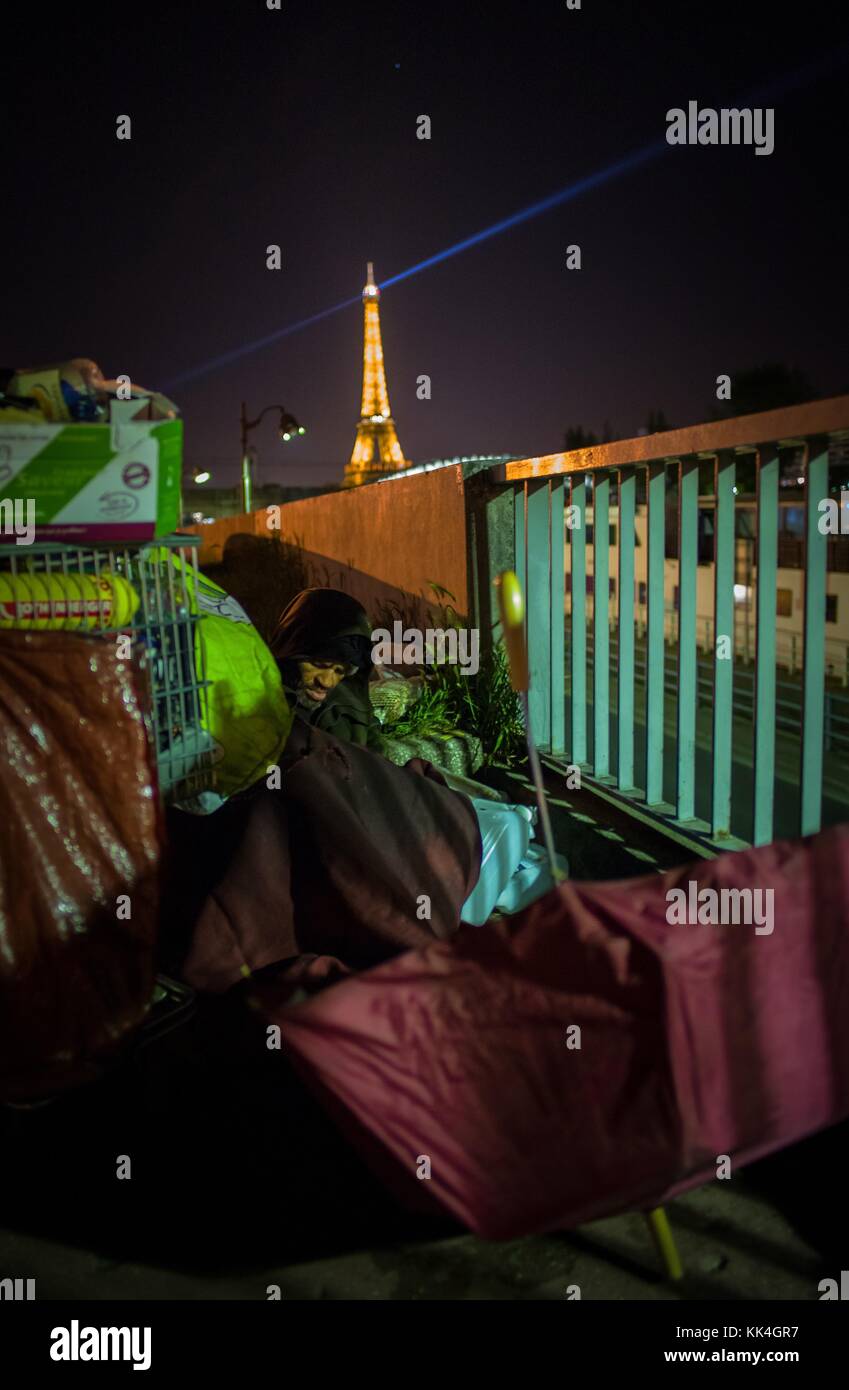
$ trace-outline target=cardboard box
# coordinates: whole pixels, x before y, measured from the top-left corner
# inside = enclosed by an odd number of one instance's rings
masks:
[[[88,544],[110,541],[141,542],[174,532],[179,525],[183,421],[146,422],[120,418],[99,425],[35,423],[0,424],[0,503],[9,499],[17,506],[2,509],[2,514],[18,513],[34,520],[36,540]],[[1,527],[0,541],[14,542],[15,536]]]

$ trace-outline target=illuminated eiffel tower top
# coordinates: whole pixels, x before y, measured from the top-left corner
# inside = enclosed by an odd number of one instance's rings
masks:
[[[363,290],[364,325],[363,381],[361,411],[352,456],[345,470],[344,486],[355,486],[408,467],[410,463],[404,457],[398,438],[395,423],[391,415],[386,378],[378,307],[380,291],[374,280],[373,264],[369,261],[366,284]]]

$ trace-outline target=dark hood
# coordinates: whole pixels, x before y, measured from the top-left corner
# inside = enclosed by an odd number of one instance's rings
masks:
[[[290,603],[281,616],[270,647],[280,664],[307,658],[337,659],[355,664],[367,672],[371,666],[371,623],[363,606],[344,591],[326,588],[312,588],[301,591]]]

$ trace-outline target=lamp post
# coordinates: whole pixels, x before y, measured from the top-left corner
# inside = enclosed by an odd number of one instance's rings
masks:
[[[252,503],[253,483],[250,457],[247,440],[249,432],[256,428],[269,411],[278,411],[280,416],[278,431],[281,441],[288,442],[293,438],[305,434],[305,428],[282,406],[266,406],[255,420],[248,420],[246,403],[242,401],[240,418],[241,432],[241,488],[243,513],[251,512]]]

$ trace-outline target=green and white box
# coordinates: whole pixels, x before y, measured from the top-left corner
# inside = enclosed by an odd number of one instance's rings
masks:
[[[180,523],[183,421],[179,420],[152,422],[116,419],[100,425],[34,423],[0,424],[0,502],[7,499],[20,503],[25,517],[34,521],[36,539],[87,544],[109,541],[141,542],[174,532]]]

